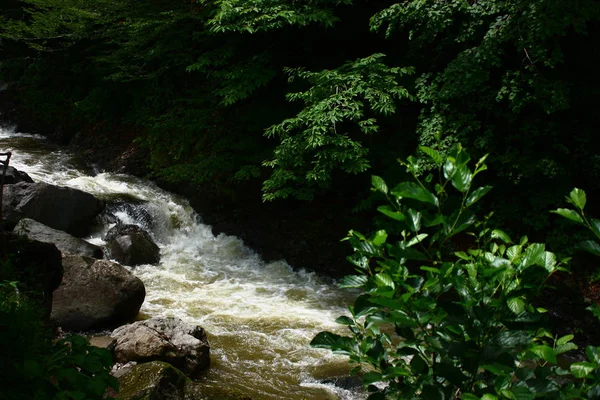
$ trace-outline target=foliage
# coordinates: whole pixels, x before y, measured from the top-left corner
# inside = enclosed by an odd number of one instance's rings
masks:
[[[118,389],[116,379],[110,375],[112,364],[111,354],[106,350],[90,346],[85,338],[78,336],[72,336],[52,343],[51,328],[44,323],[40,306],[29,299],[19,286],[19,282],[3,280],[0,284],[0,340],[2,352],[0,358],[0,379],[3,399],[47,399],[64,400],[103,399],[107,388]]]
[[[572,341],[573,335],[556,338],[544,327],[544,310],[535,306],[535,298],[552,272],[566,269],[542,243],[529,243],[526,236],[515,242],[503,231],[489,226],[489,217],[478,218],[475,213],[478,201],[491,190],[491,186],[476,186],[474,178],[486,169],[485,156],[471,168],[469,155],[457,144],[446,157],[428,147],[420,148],[437,167],[437,177],[433,173],[422,179],[418,177],[419,162],[413,157],[402,163],[413,177],[412,181],[403,182],[390,189],[382,178],[373,175],[373,189],[385,195],[391,203],[377,209],[403,228],[397,242],[382,229],[369,238],[352,230],[347,239],[356,251],[349,259],[359,274],[345,277],[339,286],[360,289],[362,293],[350,308],[350,316],[338,317],[337,322],[348,327],[351,337],[322,332],[313,339],[312,345],[348,355],[351,363],[360,364],[353,372],[364,371],[363,380],[370,393],[370,399],[488,399],[579,398],[595,398],[600,394],[597,348],[587,347],[589,361],[574,363],[568,371],[558,365],[558,355],[578,348]],[[468,244],[459,247],[460,239]]]
[[[296,197],[307,200],[336,194],[341,198],[355,197],[354,179],[367,179],[366,171],[396,180],[389,161],[412,152],[418,142],[446,154],[457,141],[466,145],[478,156],[494,149],[495,157],[487,161],[495,172],[488,179],[497,189],[494,218],[509,229],[523,225],[530,237],[547,234],[551,221],[546,210],[555,206],[570,187],[591,181],[590,192],[598,191],[600,159],[592,150],[596,132],[594,101],[600,91],[600,84],[587,43],[598,41],[600,4],[594,0],[567,1],[533,0],[358,2],[347,0],[194,0],[190,2],[114,0],[8,0],[0,13],[0,80],[9,82],[10,93],[18,98],[23,119],[42,132],[64,131],[67,139],[79,132],[110,143],[121,141],[123,131],[131,132],[143,149],[152,175],[176,183],[188,183],[229,194],[240,179],[255,180],[248,187],[262,187],[262,200]],[[434,165],[420,164],[423,174]]]
[[[550,212],[560,215],[565,218],[587,228],[594,236],[596,240],[588,240],[580,242],[576,247],[576,248],[587,252],[596,256],[600,256],[600,245],[598,242],[600,239],[600,221],[596,219],[587,216],[584,211],[587,201],[587,197],[585,191],[577,188],[574,188],[566,199],[575,209],[560,208]]]
[[[539,231],[549,225],[546,210],[557,202],[573,181],[590,182],[599,173],[597,161],[593,155],[581,157],[577,166],[572,164],[573,154],[584,154],[596,133],[585,98],[587,93],[597,93],[598,82],[585,62],[587,51],[577,45],[597,34],[597,24],[600,17],[600,2],[589,0],[573,2],[496,0],[482,1],[431,1],[410,0],[396,3],[375,14],[371,21],[371,28],[398,42],[410,42],[406,60],[417,68],[416,95],[423,105],[418,130],[421,143],[445,152],[459,141],[475,152],[485,153],[493,149],[497,157],[489,161],[498,177],[491,178],[498,188],[496,215],[512,223],[525,224]],[[572,121],[577,121],[577,129],[573,129]]]
[[[231,31],[253,33],[278,29],[288,25],[304,26],[315,23],[320,23],[326,26],[331,26],[338,20],[331,9],[340,4],[352,5],[352,0],[325,0],[311,1],[303,0],[291,2],[276,0],[228,0],[216,2],[208,0],[198,0],[201,4],[211,7],[214,11],[208,24],[214,32],[224,32]]]
[[[288,101],[303,101],[305,106],[295,117],[287,119],[276,125],[271,126],[267,131],[268,137],[278,137],[280,144],[274,149],[274,159],[268,161],[263,164],[274,169],[273,174],[264,184],[264,199],[285,198],[292,194],[301,198],[311,198],[311,192],[305,190],[306,182],[325,185],[331,181],[332,171],[337,168],[352,174],[363,172],[370,167],[366,156],[368,151],[359,140],[353,139],[353,131],[357,131],[365,135],[371,135],[380,131],[374,116],[378,114],[388,115],[396,111],[395,100],[410,97],[407,90],[399,84],[398,79],[403,75],[411,73],[412,69],[390,68],[381,62],[382,54],[375,54],[368,57],[347,63],[336,69],[317,72],[310,72],[303,69],[287,69],[291,83],[296,77],[309,81],[312,85],[307,91],[287,94]]]

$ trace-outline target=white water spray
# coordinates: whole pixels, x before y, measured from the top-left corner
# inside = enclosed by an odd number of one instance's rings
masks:
[[[306,271],[294,271],[284,261],[265,263],[238,238],[224,235],[213,236],[210,226],[202,224],[186,200],[159,189],[153,184],[131,176],[106,173],[91,176],[76,167],[71,155],[55,147],[44,145],[41,137],[0,130],[0,149],[13,151],[11,165],[29,174],[34,180],[84,190],[117,205],[113,213],[121,222],[139,224],[150,231],[161,250],[161,262],[158,266],[142,265],[131,271],[145,283],[147,295],[141,312],[150,316],[176,316],[188,322],[200,325],[208,331],[212,355],[212,365],[201,381],[206,388],[230,388],[255,399],[364,399],[363,395],[321,381],[329,378],[347,375],[349,369],[345,358],[333,355],[329,352],[309,348],[309,341],[321,330],[339,331],[340,327],[332,321],[344,312],[353,295],[339,290],[328,280]],[[87,240],[100,245],[108,225]]]

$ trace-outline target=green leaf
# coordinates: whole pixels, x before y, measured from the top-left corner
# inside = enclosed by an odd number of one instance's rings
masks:
[[[447,363],[439,363],[436,368],[435,373],[440,376],[445,378],[452,384],[459,387],[461,386],[462,382],[466,381],[468,378],[459,368]]]
[[[556,354],[554,350],[550,347],[546,345],[538,345],[540,346],[535,346],[530,349],[530,351],[536,355],[544,360],[553,364],[557,364]]]
[[[558,339],[556,342],[557,345],[561,345],[566,344],[566,343],[571,341],[574,337],[574,335],[572,334],[568,334]]]
[[[355,324],[354,320],[346,316],[340,316],[334,321],[337,323],[342,325],[351,326]]]
[[[422,233],[424,234],[419,234],[412,238],[411,238],[407,244],[408,247],[414,246],[414,245],[419,243],[423,241],[427,236],[428,238],[428,234]]]
[[[570,209],[560,208],[559,209],[551,211],[553,213],[563,216],[563,217],[578,223],[583,223],[583,219],[581,217],[576,211]]]
[[[503,241],[503,242],[507,244],[511,244],[512,242],[511,238],[504,232],[503,231],[498,229],[494,229],[489,236],[493,239],[499,239]]]
[[[439,165],[440,164],[444,161],[443,156],[437,151],[429,147],[425,146],[419,146],[419,150],[420,150],[429,156],[433,162]]]
[[[496,395],[490,394],[488,393],[483,395],[480,400],[498,400],[498,397]]]
[[[507,300],[507,304],[510,310],[514,313],[518,315],[522,313],[525,309],[525,302],[520,298],[516,297],[512,297]]]
[[[385,182],[381,177],[373,175],[371,178],[371,182],[373,187],[377,190],[385,194],[389,193],[388,192],[388,188]]]
[[[421,186],[413,182],[403,182],[398,185],[392,190],[392,194],[401,198],[408,198],[423,202],[428,203],[432,205],[437,206],[439,202],[437,197],[432,193],[427,190]]]
[[[405,215],[400,212],[393,209],[390,206],[386,205],[385,206],[381,206],[377,208],[378,211],[387,216],[397,221],[403,221],[406,219]]]
[[[489,192],[492,188],[492,186],[485,186],[476,189],[470,194],[465,203],[466,207],[469,207],[478,201]]]
[[[412,209],[408,209],[407,212],[409,216],[408,223],[410,229],[414,232],[418,232],[421,228],[421,222],[422,214],[419,212]]]
[[[495,363],[497,364],[489,364],[481,365],[480,368],[484,370],[491,372],[496,375],[501,376],[508,376],[513,372],[513,368],[509,367],[505,365],[499,364]]]
[[[585,191],[582,190],[577,188],[574,188],[571,192],[569,196],[569,199],[579,210],[583,210],[586,204],[586,195]]]
[[[461,399],[462,400],[479,400],[481,399],[477,396],[473,394],[469,393],[463,393]]]
[[[376,232],[372,241],[372,243],[376,245],[376,246],[380,246],[386,242],[388,235],[386,231],[384,230],[380,230]]]
[[[526,250],[520,263],[522,268],[527,268],[532,265],[536,264],[544,267],[546,261],[545,254],[545,245],[542,243],[532,243]]]
[[[600,239],[600,221],[596,219],[591,219],[590,223],[592,232]]]
[[[342,280],[337,284],[341,288],[357,288],[362,287],[366,284],[368,280],[367,276],[361,275],[349,275],[342,278]]]
[[[390,367],[385,370],[384,373],[386,379],[392,378],[396,378],[402,376],[411,376],[411,374],[407,369],[400,367]]]
[[[377,382],[382,381],[383,377],[381,373],[377,373],[377,372],[372,371],[365,374],[364,374],[363,378],[363,382],[366,386],[367,385]]]
[[[390,276],[384,273],[378,273],[380,274],[375,275],[375,281],[378,286],[390,287],[394,290],[395,286],[394,282]]]
[[[570,370],[574,377],[579,379],[584,378],[596,369],[598,365],[596,363],[586,362],[577,362],[570,365]]]
[[[515,386],[510,389],[510,391],[514,397],[512,397],[516,400],[532,400],[536,397],[534,392],[531,391],[528,387],[524,386]]]
[[[425,360],[419,355],[417,353],[412,359],[410,363],[411,370],[414,375],[417,375],[421,373],[427,369],[427,364]]]
[[[469,168],[465,165],[459,165],[456,170],[451,180],[453,186],[462,193],[468,190],[472,180],[472,174]]]
[[[577,249],[582,250],[592,254],[596,256],[600,256],[600,246],[596,241],[590,240],[585,241],[581,242],[574,247]]]
[[[586,349],[586,354],[588,358],[588,360],[594,363],[599,364],[600,364],[600,355],[599,348],[597,347],[591,346],[587,346]]]
[[[577,345],[571,342],[566,343],[555,346],[555,353],[558,355],[574,350],[578,349]]]
[[[349,354],[355,344],[352,338],[342,336],[329,332],[319,332],[313,339],[310,343],[311,347],[318,348],[322,348],[329,349],[336,353]]]

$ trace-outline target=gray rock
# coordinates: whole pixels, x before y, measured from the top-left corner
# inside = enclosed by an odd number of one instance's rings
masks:
[[[160,260],[160,249],[145,230],[135,225],[126,225],[120,224],[110,229],[105,236],[106,246],[109,257],[125,265],[134,266],[144,264],[157,264]]]
[[[87,242],[83,239],[77,238],[65,232],[51,228],[39,222],[28,218],[25,218],[20,220],[13,230],[15,234],[27,237],[32,240],[36,240],[41,242],[54,244],[61,252],[68,254],[97,258],[103,258],[103,253],[100,247]]]
[[[7,169],[6,174],[4,178],[4,184],[15,184],[21,182],[34,183],[33,179],[26,173],[18,170],[10,165]]]
[[[95,260],[91,258],[78,256],[66,256],[63,260],[64,275],[62,283],[54,293],[51,319],[58,325],[65,329],[76,331],[113,328],[118,325],[132,321],[137,315],[145,297],[145,288],[141,280],[133,275],[121,265],[107,260]]]
[[[176,318],[157,318],[147,320],[120,327],[113,331],[111,336],[117,340],[114,351],[115,361],[123,363],[131,361],[143,362],[156,360],[167,362],[178,368],[189,376],[195,377],[210,365],[210,349],[205,331],[200,327],[186,323]]]
[[[20,218],[27,217],[42,223],[52,228],[57,229],[78,237],[85,236],[92,225],[95,217],[103,210],[104,203],[90,194],[74,189],[56,186],[40,182],[36,183],[21,182],[13,185],[8,185],[4,188],[5,192],[3,198],[3,214],[6,221],[16,224]]]

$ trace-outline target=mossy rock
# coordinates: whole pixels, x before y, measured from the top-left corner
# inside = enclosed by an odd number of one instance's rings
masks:
[[[154,361],[133,366],[129,371],[119,378],[119,382],[120,390],[117,398],[124,400],[179,400],[184,398],[185,388],[186,384],[192,381],[179,370],[167,363],[158,361]]]
[[[209,393],[204,393],[202,387],[190,379],[178,369],[165,362],[157,361],[144,363],[135,365],[127,372],[119,378],[120,389],[117,398],[121,400],[252,400],[249,398],[224,389],[215,390],[211,389]]]

